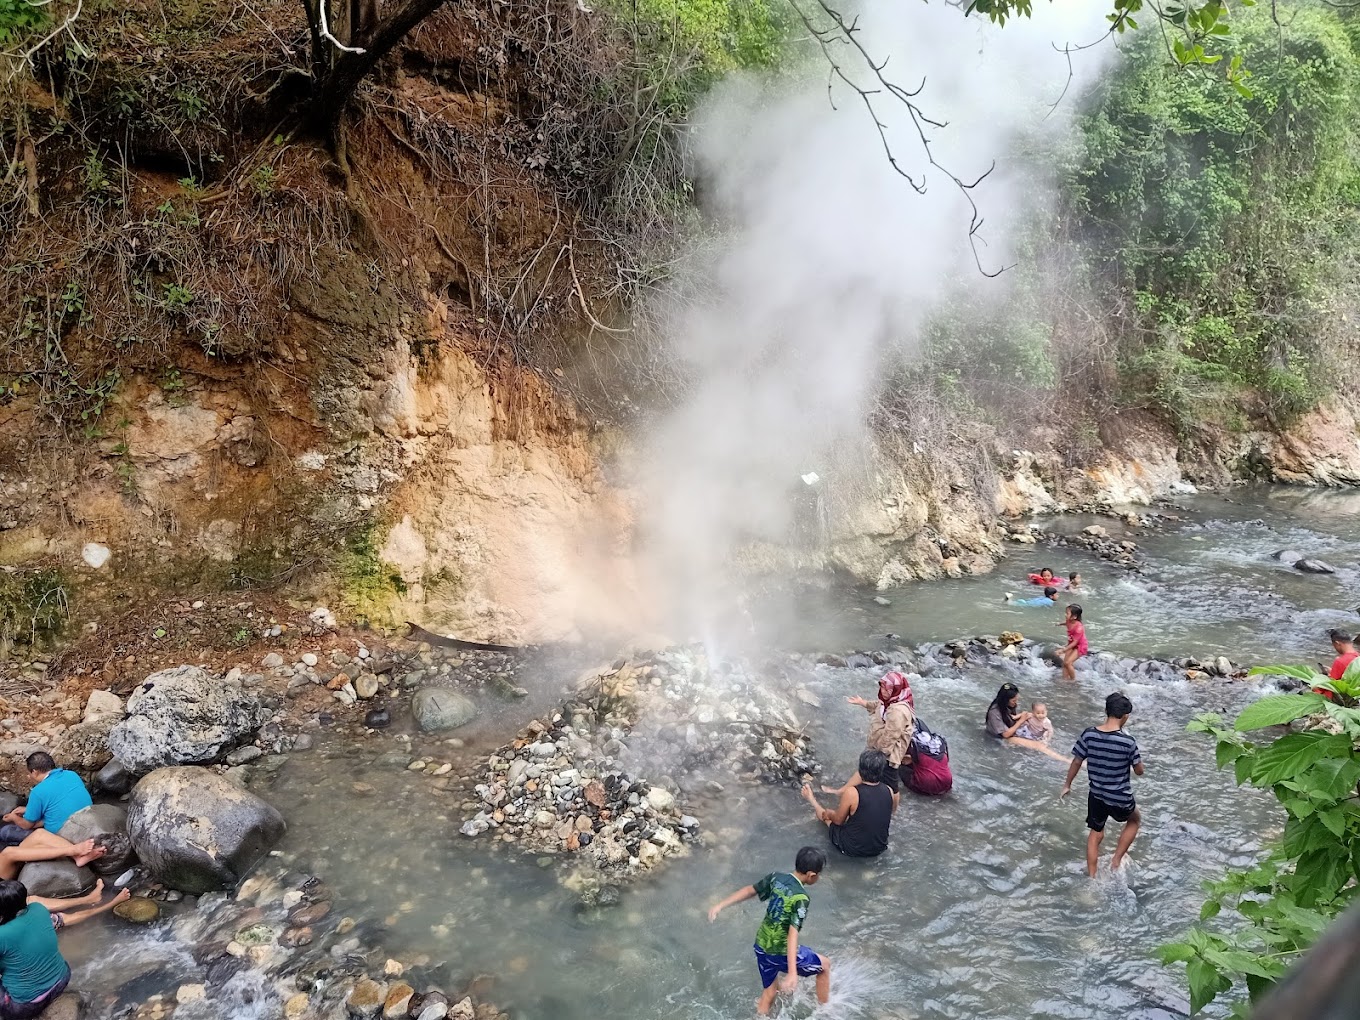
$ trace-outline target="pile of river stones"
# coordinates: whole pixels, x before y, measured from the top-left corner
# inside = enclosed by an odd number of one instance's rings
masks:
[[[464,807],[475,812],[460,829],[466,837],[488,837],[536,854],[575,854],[580,864],[615,883],[632,878],[685,851],[700,835],[700,818],[686,812],[686,805],[723,792],[718,775],[726,782],[795,783],[820,771],[791,702],[758,682],[746,665],[711,667],[702,650],[681,647],[587,671],[549,722],[531,721],[518,737],[489,756],[473,777],[476,799]],[[684,777],[684,789],[667,772]]]

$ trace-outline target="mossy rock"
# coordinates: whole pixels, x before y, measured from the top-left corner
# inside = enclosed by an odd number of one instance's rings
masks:
[[[160,910],[158,904],[153,900],[143,897],[132,897],[113,907],[113,913],[123,919],[136,924],[146,924],[156,920],[159,916]]]

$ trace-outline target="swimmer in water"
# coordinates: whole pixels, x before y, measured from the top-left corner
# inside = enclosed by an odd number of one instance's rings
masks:
[[[1006,602],[1014,605],[1031,607],[1038,606],[1050,606],[1058,604],[1058,590],[1052,586],[1045,588],[1043,596],[1021,599],[1016,599],[1013,593],[1006,593],[1005,598]]]
[[[1056,586],[1061,583],[1054,575],[1053,571],[1049,568],[1045,567],[1040,570],[1037,574],[1030,574],[1028,578],[1031,584],[1045,587]]]

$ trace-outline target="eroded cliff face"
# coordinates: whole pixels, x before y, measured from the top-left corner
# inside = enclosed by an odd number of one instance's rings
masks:
[[[121,588],[282,584],[301,595],[336,600],[383,623],[408,617],[476,638],[517,641],[559,640],[623,625],[622,606],[629,605],[631,512],[621,494],[603,484],[587,428],[570,403],[535,373],[503,363],[489,364],[465,350],[459,317],[433,296],[415,311],[379,296],[349,301],[359,281],[348,277],[327,291],[295,294],[287,334],[275,341],[280,360],[237,373],[198,363],[159,380],[135,376],[120,388],[104,416],[108,432],[39,457],[26,457],[25,432],[37,408],[13,401],[0,421],[0,437],[12,453],[0,482],[0,561],[10,564],[52,562],[96,582],[117,577]],[[357,553],[332,555],[358,533],[365,539]],[[98,567],[100,545],[112,554]]]
[[[240,378],[204,366],[173,381],[134,378],[119,392],[109,414],[117,429],[59,457],[10,458],[0,490],[0,560],[7,564],[55,563],[94,585],[120,589],[278,584],[299,597],[329,601],[388,625],[404,619],[473,639],[532,643],[629,633],[658,624],[641,608],[649,603],[637,557],[638,493],[606,482],[596,436],[568,400],[534,372],[483,363],[460,347],[458,315],[432,297],[420,314],[359,314],[351,304],[298,300],[287,365]],[[823,531],[814,542],[760,550],[742,560],[746,570],[835,569],[883,588],[922,578],[986,572],[1005,556],[1006,518],[1085,507],[1136,505],[1237,476],[1311,484],[1346,484],[1360,480],[1360,438],[1351,409],[1338,402],[1319,409],[1282,434],[1250,432],[1185,462],[1173,432],[1141,418],[1118,449],[1100,449],[1077,464],[1058,449],[1054,437],[1035,434],[1026,450],[979,437],[973,459],[879,446],[847,485],[824,493]],[[331,553],[363,533],[367,559],[352,572]],[[21,453],[23,414],[12,404],[0,427],[10,448]],[[330,341],[344,356],[312,357]]]

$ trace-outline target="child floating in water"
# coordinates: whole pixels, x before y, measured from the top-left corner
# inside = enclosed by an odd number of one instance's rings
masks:
[[[1023,599],[1016,599],[1013,593],[1006,593],[1004,601],[1019,606],[1051,606],[1058,603],[1058,589],[1051,587],[1046,587],[1042,596]]]
[[[1017,736],[1046,744],[1051,744],[1054,732],[1054,727],[1048,716],[1046,704],[1037,702],[1032,704],[1030,716],[1016,732]]]
[[[1050,587],[1054,587],[1061,586],[1063,582],[1055,577],[1053,572],[1050,568],[1044,567],[1037,574],[1031,573],[1028,577],[1030,583],[1037,586]]]
[[[794,874],[775,872],[735,892],[711,908],[708,913],[709,920],[714,922],[724,908],[755,896],[767,904],[765,917],[757,931],[754,952],[764,990],[757,1003],[757,1013],[763,1016],[768,1014],[778,991],[792,992],[796,990],[798,976],[816,976],[816,991],[818,1002],[824,1004],[829,1000],[829,959],[800,944],[801,927],[805,923],[809,902],[806,888],[816,883],[826,865],[826,854],[817,847],[806,846],[797,851]],[[786,976],[776,985],[776,979],[781,972]]]
[[[1078,572],[1072,572],[1069,576],[1067,584],[1067,591],[1074,592],[1081,590],[1082,580]]]

